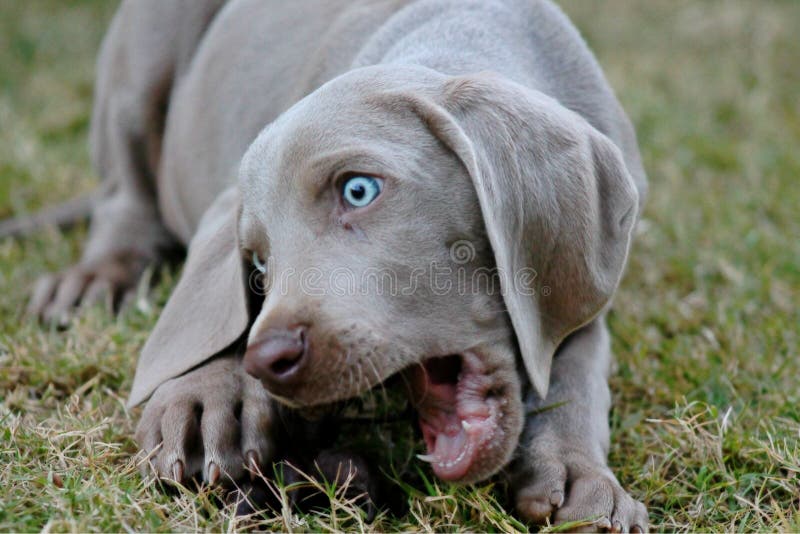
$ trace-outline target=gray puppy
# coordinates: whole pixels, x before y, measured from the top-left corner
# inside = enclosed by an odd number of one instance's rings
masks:
[[[409,382],[432,469],[442,480],[480,481],[513,464],[517,512],[528,521],[595,519],[595,529],[646,530],[647,510],[623,490],[607,466],[610,345],[604,315],[619,282],[647,185],[633,130],[587,46],[562,12],[546,0],[297,0],[290,2],[191,0],[169,2],[137,0],[122,3],[101,49],[91,139],[95,165],[112,186],[94,208],[89,240],[81,263],[64,273],[44,279],[34,292],[30,309],[45,318],[59,318],[79,302],[122,292],[134,284],[144,266],[175,244],[189,245],[184,271],[141,355],[129,404],[147,402],[136,436],[160,475],[180,479],[196,473],[211,481],[242,476],[246,463],[265,465],[272,458],[276,415],[273,400],[301,409],[357,396],[401,371]],[[373,283],[389,274],[393,290],[377,290]]]

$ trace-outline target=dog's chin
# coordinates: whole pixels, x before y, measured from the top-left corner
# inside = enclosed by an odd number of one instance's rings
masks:
[[[477,353],[467,352],[462,354],[431,358],[409,369],[412,402],[418,411],[420,426],[428,452],[419,458],[429,462],[435,474],[443,480],[467,483],[485,479],[500,470],[510,459],[517,445],[523,422],[519,386],[514,378],[515,374],[502,369],[490,369]]]

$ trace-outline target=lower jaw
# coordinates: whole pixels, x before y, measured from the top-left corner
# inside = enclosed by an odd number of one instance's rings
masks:
[[[476,467],[487,448],[503,444],[506,438],[501,423],[502,413],[499,400],[489,396],[491,383],[476,355],[457,355],[460,362],[455,375],[442,372],[441,358],[429,360],[422,365],[412,369],[412,401],[416,405],[420,418],[420,425],[428,452],[419,459],[430,463],[435,474],[442,480],[464,482],[474,481],[484,475]],[[449,356],[451,366],[453,356]]]

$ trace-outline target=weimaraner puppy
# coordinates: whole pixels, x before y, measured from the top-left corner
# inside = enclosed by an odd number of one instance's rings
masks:
[[[129,405],[147,402],[136,436],[160,475],[180,479],[196,474],[209,481],[242,477],[248,464],[266,465],[274,453],[276,401],[295,410],[355,397],[400,372],[406,377],[428,453],[421,457],[442,480],[477,482],[502,471],[512,476],[517,512],[531,522],[591,519],[598,530],[641,531],[648,527],[646,508],[623,490],[607,465],[610,344],[604,316],[619,283],[647,186],[634,131],[586,44],[564,14],[548,0],[233,0],[123,1],[101,48],[91,135],[94,163],[111,185],[95,206],[83,261],[61,275],[45,279],[34,292],[31,309],[45,318],[59,318],[81,301],[124,292],[135,283],[143,268],[176,244],[189,246],[184,271],[140,356]],[[391,289],[374,284],[389,279]]]

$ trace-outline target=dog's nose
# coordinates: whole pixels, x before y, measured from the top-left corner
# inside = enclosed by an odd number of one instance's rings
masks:
[[[258,337],[247,349],[244,359],[245,371],[268,385],[283,386],[291,385],[299,378],[300,372],[305,365],[307,348],[305,327],[301,326],[290,329],[270,330]]]

